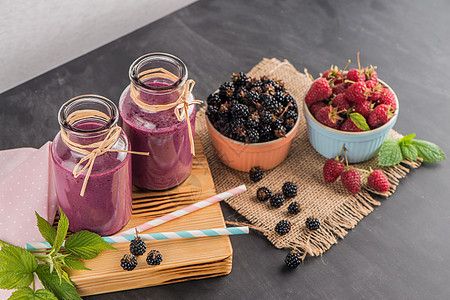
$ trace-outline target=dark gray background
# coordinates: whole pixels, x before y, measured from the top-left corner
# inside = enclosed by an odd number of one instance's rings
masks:
[[[404,134],[415,132],[418,138],[436,142],[448,155],[450,151],[449,119],[450,103],[448,85],[450,70],[450,20],[450,1],[299,1],[291,0],[269,1],[225,1],[215,0],[196,3],[0,95],[0,149],[29,146],[38,147],[54,137],[58,130],[56,115],[61,104],[74,96],[87,93],[97,93],[117,102],[122,90],[129,82],[127,74],[130,63],[144,53],[160,51],[172,53],[183,59],[197,84],[194,91],[197,98],[204,99],[234,72],[247,71],[264,57],[286,58],[300,70],[307,68],[314,77],[334,63],[342,67],[348,58],[355,60],[357,51],[361,52],[362,65],[378,65],[378,75],[395,90],[400,100],[400,113],[395,129]],[[398,187],[397,192],[366,218],[340,242],[319,258],[310,258],[296,270],[286,270],[283,261],[287,251],[276,249],[259,234],[253,233],[245,237],[232,237],[234,253],[232,274],[224,277],[87,297],[91,299],[155,299],[164,298],[205,299],[278,299],[291,298],[320,299],[446,299],[450,297],[449,228],[450,223],[449,164],[447,160],[439,163],[428,163],[410,173]],[[226,204],[222,204],[225,216],[232,220],[236,215]]]

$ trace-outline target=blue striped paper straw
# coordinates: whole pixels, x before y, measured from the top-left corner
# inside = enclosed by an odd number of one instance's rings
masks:
[[[182,231],[168,232],[158,233],[138,234],[144,240],[161,240],[178,239],[189,238],[206,237],[228,235],[234,235],[249,234],[249,227],[230,227],[228,228],[220,228],[212,229],[194,230]],[[111,244],[118,243],[126,243],[134,239],[135,235],[123,235],[121,236],[116,236],[102,237],[105,241]],[[29,250],[47,249],[53,247],[47,242],[35,242],[26,244],[26,249]]]

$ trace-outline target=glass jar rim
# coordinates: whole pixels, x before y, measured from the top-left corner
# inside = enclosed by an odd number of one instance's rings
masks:
[[[58,113],[58,121],[62,129],[68,130],[72,132],[83,133],[99,133],[117,125],[118,121],[118,109],[116,105],[109,99],[105,97],[99,95],[91,94],[82,95],[72,98],[63,104],[60,109]],[[90,129],[86,129],[78,128],[69,122],[68,123],[67,119],[72,112],[76,111],[77,106],[88,103],[88,101],[92,103],[98,104],[106,109],[108,113],[109,120],[106,121],[102,120],[103,125],[97,128]]]
[[[188,71],[186,66],[183,61],[179,58],[173,55],[167,53],[159,52],[154,52],[143,55],[135,60],[131,65],[129,69],[129,77],[131,82],[137,87],[150,91],[170,91],[178,88],[186,83],[188,76]],[[173,84],[162,86],[150,86],[146,84],[140,79],[139,74],[139,68],[147,62],[159,59],[171,63],[179,69],[180,73],[177,80],[172,83]]]

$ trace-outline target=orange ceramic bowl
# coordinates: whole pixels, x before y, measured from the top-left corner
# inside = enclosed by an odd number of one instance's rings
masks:
[[[261,143],[253,143],[247,144],[242,142],[236,141],[222,135],[211,123],[207,115],[205,115],[207,127],[209,132],[212,143],[219,158],[224,164],[239,171],[247,172],[253,167],[258,166],[263,170],[268,170],[277,166],[284,161],[288,154],[293,140],[298,131],[300,120],[300,115],[298,114],[297,120],[294,126],[285,137],[270,141]]]

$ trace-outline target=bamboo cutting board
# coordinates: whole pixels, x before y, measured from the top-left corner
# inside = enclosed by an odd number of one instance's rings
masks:
[[[147,251],[144,255],[137,257],[138,265],[133,271],[126,271],[121,268],[120,261],[124,254],[129,253],[129,243],[113,244],[119,251],[105,250],[96,259],[83,261],[91,271],[70,271],[69,274],[81,296],[105,293],[204,278],[230,274],[232,266],[232,247],[228,236],[207,237],[160,241],[146,241]],[[167,191],[155,192],[141,191],[135,188],[133,192],[133,214],[129,222],[123,230],[128,229],[214,195],[215,189],[207,161],[200,139],[196,135],[195,139],[196,155],[193,161],[193,168],[191,174],[185,182],[176,188]],[[219,202],[207,207],[143,232],[145,233],[217,228],[226,227]],[[150,266],[145,263],[146,255],[150,249],[160,250],[164,261],[158,266]]]

